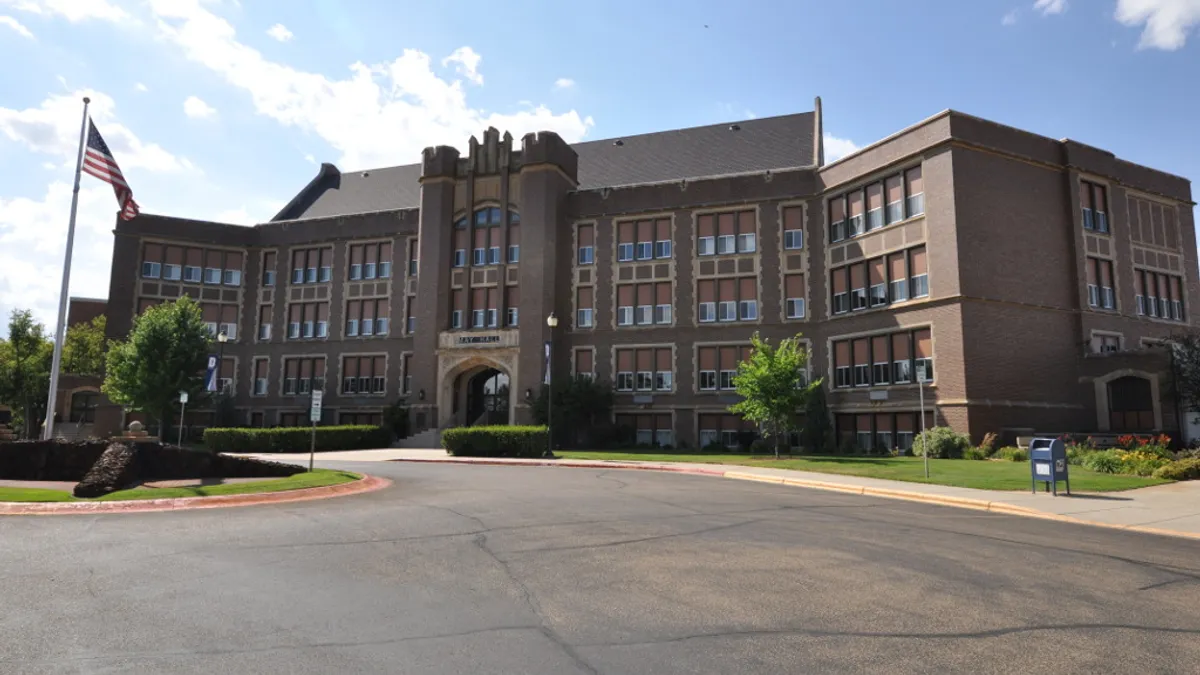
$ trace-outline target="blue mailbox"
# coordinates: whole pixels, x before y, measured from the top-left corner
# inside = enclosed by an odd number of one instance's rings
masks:
[[[1066,494],[1070,494],[1068,463],[1065,444],[1061,440],[1054,438],[1035,438],[1030,441],[1029,452],[1029,457],[1032,481],[1032,491],[1036,494],[1038,481],[1045,483],[1047,492],[1052,492],[1057,497],[1057,483],[1063,480],[1066,484]]]

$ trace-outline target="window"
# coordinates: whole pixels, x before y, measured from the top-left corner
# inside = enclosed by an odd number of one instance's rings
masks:
[[[451,319],[451,328],[458,329],[462,327],[463,310],[459,309],[452,310]]]
[[[850,215],[849,219],[848,234],[851,237],[857,236],[863,234],[865,230],[864,199],[862,190],[857,190],[849,194],[848,199],[848,203]]]
[[[904,219],[904,189],[903,178],[900,174],[886,178],[884,187],[886,201],[885,210],[885,224],[891,224]]]
[[[370,356],[345,356],[342,360],[342,394],[377,395],[384,395],[386,391],[386,357],[381,355]]]
[[[727,301],[722,301],[718,303],[718,320],[724,322],[733,321],[737,321],[737,303],[734,299]]]
[[[655,323],[659,324],[668,325],[672,322],[672,304],[660,304],[655,306]]]
[[[653,258],[654,242],[638,242],[636,246],[636,256],[638,260],[648,260]]]
[[[409,255],[407,267],[408,276],[413,277],[417,276],[419,264],[419,239],[414,238],[408,240],[408,245]],[[465,250],[465,245],[461,247]],[[465,237],[463,241],[465,242]]]
[[[472,312],[472,327],[477,328],[485,327],[485,322],[486,318],[485,313],[485,309],[474,309]]]
[[[217,268],[205,268],[203,282],[206,284],[211,284],[216,285],[221,283],[222,279],[222,270]]]
[[[618,308],[618,325],[625,326],[633,325],[633,307],[623,306]]]
[[[735,236],[731,234],[727,235],[720,235],[717,239],[717,254],[728,254],[736,252],[735,244],[736,244]]]
[[[632,372],[619,371],[617,375],[617,391],[632,391],[634,387],[634,377]]]
[[[906,199],[906,213],[907,217],[913,217],[924,213],[924,199],[923,190],[922,167],[918,166],[905,171],[905,177],[906,187],[908,196]]]
[[[455,249],[453,255],[453,259],[452,266],[456,268],[465,267],[466,261],[466,251],[463,249]]]
[[[850,308],[849,289],[849,267],[844,267],[832,270],[832,307],[834,315],[848,312]]]
[[[740,316],[741,320],[757,320],[757,300],[741,300],[739,302]]]
[[[802,319],[805,315],[805,302],[804,298],[787,298],[787,318],[792,319]]]
[[[788,250],[797,250],[803,248],[803,230],[786,230],[784,233],[784,248]]]
[[[294,339],[300,338],[307,339],[327,337],[328,329],[328,316],[329,308],[328,303],[293,303],[288,306],[289,338]]]
[[[258,328],[258,339],[261,341],[269,341],[272,333],[272,319],[273,309],[271,305],[263,305],[259,307]]]
[[[854,387],[865,387],[871,385],[871,369],[869,355],[870,340],[864,338],[860,338],[852,341]]]
[[[907,269],[906,254],[902,252],[889,255],[887,260],[890,282],[889,297],[891,303],[902,302],[908,299]]]
[[[702,370],[699,374],[699,389],[703,391],[716,390],[717,386],[717,372],[714,370]]]
[[[737,345],[722,345],[720,346],[699,346],[697,350],[698,358],[698,383],[699,389],[704,391],[721,390],[734,390],[733,381],[737,373],[738,364],[750,356],[750,347]]]
[[[332,248],[312,248],[310,249],[296,249],[292,251],[292,284],[313,283],[323,283],[331,281],[332,263]]]
[[[1105,186],[1087,181],[1080,181],[1081,206],[1083,225],[1085,229],[1103,233],[1110,233],[1107,215],[1107,195]]]
[[[736,388],[734,382],[737,372],[736,370],[721,370],[719,373],[719,388],[722,390],[733,390]]]
[[[584,328],[589,328],[593,326],[594,316],[593,301],[594,303],[594,287],[581,287],[577,289],[576,301],[577,313],[577,327]]]
[[[660,240],[655,242],[655,258],[668,259],[672,257],[672,241],[668,240]]]
[[[578,225],[577,234],[578,247],[577,260],[579,265],[590,265],[594,263],[595,228],[592,224]]]
[[[892,367],[889,357],[890,336],[884,335],[871,338],[872,381],[875,386],[890,384]]]
[[[515,264],[519,263],[520,255],[520,245],[508,245],[508,255],[507,262],[510,264]]]
[[[223,281],[225,285],[234,286],[239,286],[241,283],[241,270],[231,269],[225,269],[224,272]]]
[[[632,261],[634,258],[634,245],[631,243],[623,243],[618,245],[618,261],[621,262]]]
[[[654,379],[654,375],[653,371],[638,371],[636,374],[636,389],[639,391],[649,391],[653,390]]]
[[[506,310],[506,325],[510,327],[517,327],[519,318],[519,309],[516,307],[508,307]]]
[[[805,315],[805,286],[803,274],[787,274],[784,279],[785,307],[786,319],[803,319]]]
[[[316,390],[324,390],[325,362],[324,357],[304,357],[300,358],[285,358],[283,362],[283,391],[284,395],[304,395]]]
[[[183,281],[190,283],[200,283],[202,280],[202,272],[200,267],[196,266],[187,266],[185,265],[183,269]]]
[[[586,349],[578,349],[573,352],[574,356],[574,373],[576,377],[584,377],[591,380],[594,376],[594,350],[590,348]]]
[[[1121,347],[1121,336],[1117,335],[1101,334],[1095,334],[1093,337],[1093,349],[1095,353],[1112,353],[1120,351]]]
[[[488,249],[488,265],[495,265],[500,263],[500,248],[495,246]]]
[[[593,309],[589,308],[582,308],[578,310],[578,327],[585,328],[589,328],[593,326]]]
[[[617,428],[627,431],[633,435],[639,445],[652,445],[665,447],[672,445],[674,436],[671,426],[671,414],[646,414],[634,415],[618,414],[615,420]]]
[[[709,256],[715,254],[715,237],[711,236],[700,237],[698,241],[697,251],[699,256]]]
[[[909,291],[914,299],[928,296],[929,292],[927,270],[926,251],[925,247],[919,247],[910,250],[909,262],[911,274]]]
[[[176,264],[167,264],[163,265],[162,278],[169,281],[179,281],[181,278],[182,269],[180,265]]]
[[[1110,310],[1115,309],[1115,294],[1113,286],[1112,261],[1088,257],[1086,270],[1089,306],[1093,308]]]
[[[489,308],[487,311],[487,327],[492,328],[497,327],[498,323],[498,310],[494,308]]]
[[[161,264],[157,262],[143,262],[142,267],[142,278],[151,278],[156,279],[161,276]]]
[[[473,251],[473,265],[478,266],[482,266],[486,264],[486,248],[475,248]]]
[[[737,248],[739,253],[752,253],[756,251],[756,234],[752,232],[749,233],[739,234],[737,238]]]
[[[673,373],[670,371],[655,371],[655,389],[658,391],[671,391],[673,387],[672,383],[673,379]]]
[[[277,254],[273,251],[263,253],[263,277],[262,285],[266,287],[275,286],[277,259]]]
[[[411,354],[406,354],[402,356],[403,378],[403,393],[410,393],[412,389],[411,384]]]
[[[638,325],[648,325],[653,323],[653,311],[654,307],[651,305],[638,305],[635,309],[635,323]]]
[[[363,266],[361,263],[351,263],[349,273],[349,279],[353,281],[354,280],[359,280],[363,278],[362,270]]]
[[[866,190],[867,204],[867,215],[866,222],[867,230],[871,231],[882,228],[884,224],[883,201],[883,183],[876,182],[868,185]]]
[[[866,266],[864,263],[858,263],[850,266],[850,295],[851,311],[857,311],[867,309]]]
[[[829,205],[830,241],[835,243],[846,239],[848,232],[846,217],[846,200],[844,196],[839,196],[830,200]]]
[[[254,362],[254,382],[253,395],[258,396],[265,396],[268,391],[268,373],[269,361],[266,359],[256,359]]]
[[[912,382],[911,343],[911,335],[908,333],[892,334],[892,353],[893,363],[892,382],[896,384],[906,384]]]
[[[869,285],[868,290],[870,306],[873,308],[888,305],[888,285],[885,273],[885,258],[881,257],[868,261],[867,265],[868,281]]]

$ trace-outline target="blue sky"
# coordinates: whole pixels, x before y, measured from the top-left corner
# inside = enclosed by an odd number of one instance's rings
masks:
[[[92,95],[94,117],[146,212],[250,224],[267,219],[329,160],[346,169],[415,162],[422,147],[438,143],[459,145],[491,124],[515,134],[550,128],[575,141],[809,110],[814,96],[823,97],[829,153],[842,155],[949,107],[1057,138],[1068,137],[1113,151],[1120,157],[1193,178],[1200,177],[1200,87],[1200,0],[934,0],[906,4],[890,0],[693,2],[679,0],[602,2],[586,6],[527,0],[443,3],[367,0],[0,0],[0,114],[0,316],[26,306],[50,323],[55,311],[80,113],[79,98]],[[71,295],[106,297],[115,203],[109,186],[84,176]]]

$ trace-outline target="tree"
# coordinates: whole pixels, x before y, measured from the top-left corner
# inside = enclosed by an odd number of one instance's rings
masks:
[[[0,402],[18,411],[22,422],[22,435],[26,438],[33,438],[40,425],[38,421],[44,417],[49,390],[50,373],[53,357],[53,343],[47,336],[43,325],[35,321],[30,310],[14,310],[10,316],[8,341],[0,340]]]
[[[802,438],[802,445],[811,453],[818,454],[832,450],[833,440],[833,430],[823,380],[818,380],[810,390],[805,407],[805,424],[801,434]]]
[[[188,392],[191,405],[201,403],[206,396],[204,378],[211,338],[203,322],[200,306],[186,296],[174,302],[152,307],[136,318],[127,340],[114,342],[110,345],[106,361],[106,375],[102,390],[109,399],[131,410],[143,412],[160,423],[160,435],[164,435],[176,408],[180,392]]]
[[[804,406],[812,390],[821,386],[820,380],[806,386],[803,379],[808,356],[807,349],[800,343],[799,336],[782,340],[778,347],[773,347],[756,333],[752,338],[752,352],[749,359],[740,363],[733,382],[736,390],[743,400],[729,407],[729,411],[738,414],[758,424],[766,437],[775,439],[775,456],[779,457],[779,445],[797,426],[797,414]]]
[[[613,388],[608,382],[581,375],[575,375],[567,379],[554,382],[553,389],[554,406],[553,411],[553,433],[558,445],[580,445],[589,446],[593,444],[598,427],[610,419],[614,400]],[[543,385],[533,403],[532,411],[535,422],[539,424],[547,424],[547,390]]]
[[[70,327],[67,332],[63,347],[61,372],[86,376],[99,376],[103,373],[105,353],[107,345],[105,336],[106,326],[106,317],[101,315],[88,322],[82,322]]]
[[[1170,355],[1173,361],[1172,370],[1173,374],[1175,394],[1184,414],[1194,411],[1200,411],[1200,333],[1183,333],[1166,339],[1164,346],[1170,346]]]

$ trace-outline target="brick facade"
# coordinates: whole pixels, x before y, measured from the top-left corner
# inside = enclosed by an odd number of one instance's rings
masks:
[[[779,120],[815,125],[793,158],[770,159],[774,165],[715,174],[664,165],[629,171],[631,181],[596,185],[597,176],[612,176],[658,135],[570,146],[548,131],[518,140],[490,129],[464,153],[448,147],[427,148],[420,166],[419,203],[307,217],[333,182],[343,202],[369,181],[416,175],[406,167],[342,175],[329,165],[273,222],[249,228],[147,215],[117,225],[109,305],[109,334],[121,338],[144,300],[188,294],[202,302],[236,304],[238,328],[224,355],[236,361],[235,398],[249,420],[271,425],[305,409],[307,396],[284,393],[285,361],[292,357],[324,356],[327,417],[376,413],[399,396],[405,399],[419,428],[466,424],[462,378],[492,368],[509,377],[511,421],[529,420],[528,398],[542,385],[545,342],[553,341],[555,375],[567,375],[586,351],[596,378],[618,381],[618,348],[671,347],[670,388],[617,393],[616,415],[660,427],[669,418],[670,442],[697,446],[706,425],[733,400],[732,392],[701,387],[700,347],[745,344],[755,332],[773,340],[801,334],[811,347],[811,377],[824,377],[841,435],[877,434],[885,444],[919,422],[917,385],[894,380],[931,358],[933,381],[923,389],[930,418],[980,437],[988,431],[1104,431],[1127,412],[1098,407],[1124,400],[1128,376],[1154,382],[1152,401],[1145,401],[1145,431],[1178,429],[1164,350],[1141,345],[1190,327],[1199,289],[1190,185],[1185,179],[1131,164],[1074,141],[1056,141],[948,110],[832,164],[821,166],[819,112]],[[239,284],[172,283],[140,277],[147,243],[240,253],[243,268]],[[384,392],[344,394],[339,382],[344,355],[379,355],[386,364]],[[369,242],[390,244],[389,278],[351,279],[349,246]],[[289,338],[288,305],[328,302],[326,337]],[[348,336],[347,303],[367,299],[390,319],[387,336]],[[331,248],[329,282],[291,283],[294,251]],[[1134,271],[1162,290],[1168,316],[1138,315]],[[726,139],[736,156],[739,133],[760,133],[748,122],[669,133]],[[838,343],[851,359],[850,386],[837,386]],[[1107,232],[1099,231],[1100,211],[1083,212],[1102,185]],[[266,360],[267,393],[255,394],[255,362]],[[495,326],[473,327],[474,309],[495,310]],[[270,337],[262,340],[258,323],[264,307],[270,307]],[[274,260],[275,284],[265,287],[263,260]],[[580,325],[581,298],[591,303],[591,325]],[[874,361],[864,374],[855,349],[866,349]],[[108,428],[121,424],[120,411],[107,409]],[[594,246],[581,263],[582,235]],[[552,311],[560,320],[553,332],[544,321]],[[1104,277],[1089,287],[1089,268]],[[451,328],[458,308],[462,327]]]

